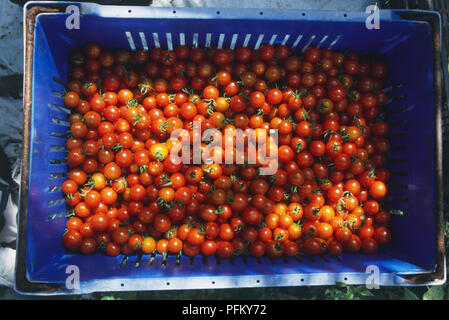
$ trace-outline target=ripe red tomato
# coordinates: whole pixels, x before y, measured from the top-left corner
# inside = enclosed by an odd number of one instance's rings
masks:
[[[67,221],[63,243],[68,250],[88,255],[100,251],[110,256],[138,254],[187,255],[217,256],[227,259],[235,255],[268,256],[272,258],[295,257],[298,253],[312,255],[328,253],[337,256],[345,252],[375,253],[391,240],[390,222],[391,216],[382,200],[387,196],[390,174],[387,164],[390,145],[388,138],[389,124],[378,117],[389,98],[383,87],[389,68],[384,62],[371,60],[352,52],[346,54],[312,46],[300,54],[293,54],[287,45],[260,44],[259,49],[195,48],[179,45],[172,50],[157,48],[145,50],[106,49],[94,42],[70,55],[72,70],[63,101],[69,109],[70,137],[66,140],[68,176],[61,186],[67,206],[76,214]],[[206,142],[202,135],[206,129],[216,130]],[[261,167],[274,170],[270,175],[262,176]],[[243,135],[243,151],[239,144],[239,134]],[[200,145],[190,148],[198,138]],[[222,163],[232,158],[234,163]]]

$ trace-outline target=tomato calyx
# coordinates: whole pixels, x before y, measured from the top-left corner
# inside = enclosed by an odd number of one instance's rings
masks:
[[[170,181],[166,183],[161,186],[162,187],[168,187],[172,186],[172,181]]]
[[[129,100],[126,103],[126,107],[128,108],[137,107],[139,104],[137,100],[137,99],[134,98]]]
[[[203,101],[208,105],[207,114],[212,115],[215,111],[216,105],[216,101],[213,99],[204,99]]]
[[[295,129],[297,125],[297,124],[293,118],[294,117],[290,116],[289,117],[282,119],[291,123],[293,127],[293,130],[295,130]]]
[[[132,117],[135,121],[132,123],[134,127],[135,126],[142,120],[142,117],[140,112],[139,110],[137,115]]]
[[[70,200],[72,200],[73,199],[74,193],[68,193],[67,195],[66,193],[66,198]]]
[[[328,139],[327,138],[337,132],[333,131],[335,130],[329,129],[325,129],[327,130],[324,130],[322,134],[324,139]]]
[[[161,132],[165,133],[166,132],[168,127],[171,127],[171,125],[166,121],[162,123],[159,128]]]
[[[99,250],[103,252],[106,252],[108,245],[102,238],[99,242],[98,247]]]
[[[159,207],[164,208],[170,210],[174,208],[175,207],[175,203],[173,201],[169,202],[168,202],[164,199],[160,197],[158,199],[157,197],[156,203],[157,203]]]
[[[74,208],[73,210],[68,211],[66,215],[64,216],[67,218],[75,217],[76,215]]]
[[[119,152],[123,150],[123,146],[119,143],[116,143],[112,148],[113,151],[115,152]]]
[[[214,213],[218,215],[222,215],[224,212],[223,208],[220,204],[214,212]]]
[[[149,91],[153,90],[153,88],[150,83],[146,80],[143,82],[138,84],[138,87],[141,94],[146,95]]]
[[[258,224],[256,227],[257,230],[259,230],[267,226],[263,218]]]
[[[166,233],[167,238],[170,239],[174,237],[178,228],[176,227],[178,226],[172,226]]]
[[[228,194],[227,194],[225,203],[226,202],[228,204],[232,204],[234,201],[234,195],[231,193],[230,193]]]

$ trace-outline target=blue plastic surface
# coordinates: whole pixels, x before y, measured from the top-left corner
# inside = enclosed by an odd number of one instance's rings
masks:
[[[33,87],[28,220],[26,262],[28,279],[33,282],[64,283],[67,276],[64,269],[69,265],[76,265],[80,268],[81,292],[112,290],[143,290],[197,288],[317,285],[333,284],[337,281],[362,284],[369,274],[365,273],[367,266],[374,265],[379,268],[381,285],[408,285],[401,281],[400,275],[432,272],[435,265],[436,231],[436,212],[434,160],[435,151],[432,44],[431,30],[429,24],[400,20],[393,10],[381,12],[380,30],[369,30],[364,26],[367,14],[334,12],[303,11],[252,10],[206,9],[176,8],[176,14],[170,8],[148,8],[100,7],[96,5],[84,5],[78,31],[65,29],[66,14],[42,14],[36,19],[33,76]],[[51,92],[63,92],[63,87],[54,81],[52,77],[68,80],[68,56],[71,50],[92,41],[111,47],[131,48],[125,32],[129,33],[136,48],[155,46],[153,34],[157,33],[160,45],[167,48],[167,34],[171,33],[172,46],[179,44],[183,32],[185,44],[192,45],[197,32],[198,46],[205,46],[210,32],[210,44],[228,47],[233,43],[233,35],[238,34],[235,47],[243,45],[247,34],[252,35],[246,45],[251,47],[264,42],[283,43],[301,50],[307,45],[353,50],[361,54],[381,55],[391,65],[387,86],[402,83],[407,85],[391,90],[390,97],[404,97],[387,104],[387,120],[391,126],[391,161],[388,167],[392,173],[389,193],[395,198],[389,202],[390,208],[405,210],[409,215],[392,217],[392,243],[374,255],[344,254],[340,262],[333,258],[304,258],[299,262],[293,259],[270,261],[264,257],[261,262],[252,258],[218,262],[213,258],[207,259],[207,264],[198,256],[190,266],[188,258],[182,257],[180,265],[176,266],[174,257],[169,257],[166,268],[161,266],[162,256],[157,256],[153,264],[148,266],[149,256],[144,256],[139,267],[134,267],[135,257],[131,257],[124,267],[120,268],[121,257],[112,258],[102,255],[86,256],[66,254],[61,242],[61,235],[65,227],[65,219],[48,219],[53,215],[62,215],[66,210],[60,189],[67,167],[58,161],[65,158],[63,134],[69,129],[62,99]],[[143,33],[146,45],[140,40]]]

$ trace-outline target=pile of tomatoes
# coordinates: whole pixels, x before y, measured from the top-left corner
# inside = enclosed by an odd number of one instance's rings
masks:
[[[64,97],[64,104],[71,109],[70,134],[66,143],[67,150],[68,178],[61,186],[70,211],[62,241],[67,250],[84,254],[102,252],[110,256],[140,254],[202,255],[229,258],[234,255],[267,256],[272,257],[329,254],[337,256],[344,252],[372,254],[391,240],[390,215],[384,206],[390,172],[385,168],[389,148],[388,125],[379,115],[388,98],[382,86],[389,69],[383,61],[346,52],[310,47],[301,54],[291,52],[288,46],[263,44],[257,49],[241,47],[236,50],[177,46],[173,51],[159,48],[133,51],[103,48],[97,44],[91,43],[70,55],[71,75]],[[201,123],[201,132],[209,128],[223,130],[252,129],[270,153],[278,156],[278,169],[273,175],[265,176],[258,171],[261,164],[221,164],[217,161],[195,165],[178,163],[170,151],[180,146],[180,140],[169,136],[174,130],[182,129],[192,142],[194,121]],[[211,151],[215,160],[224,158],[224,146],[211,141],[202,141],[200,152]],[[278,142],[261,134],[271,129],[278,130]]]

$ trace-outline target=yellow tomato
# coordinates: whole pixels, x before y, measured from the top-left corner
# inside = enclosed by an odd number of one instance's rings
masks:
[[[157,143],[153,145],[152,145],[150,149],[150,157],[154,160],[163,161],[167,156],[169,151],[167,146],[165,144],[161,143]]]
[[[104,188],[105,188],[107,182],[105,176],[101,173],[96,173],[92,175],[92,179],[94,182],[94,186],[93,186],[96,190],[100,190]]]

